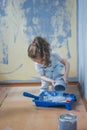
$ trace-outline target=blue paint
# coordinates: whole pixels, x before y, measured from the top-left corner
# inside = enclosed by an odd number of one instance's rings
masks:
[[[59,35],[58,38],[58,43],[62,44],[64,42],[64,38],[63,35]]]
[[[7,5],[7,2],[9,1],[5,0],[4,1],[4,2],[3,4],[3,0],[0,0],[0,14],[1,16],[5,16],[6,14],[5,9]]]
[[[64,1],[58,0],[51,0],[51,3],[50,0],[46,1],[47,0],[42,1],[38,0],[39,1],[35,1],[29,0],[31,1],[26,0],[22,6],[22,9],[26,9],[24,10],[25,12],[24,17],[26,17],[27,22],[26,26],[32,28],[32,34],[31,31],[26,29],[26,33],[27,37],[30,36],[28,40],[29,40],[30,44],[32,40],[31,38],[33,34],[33,36],[40,35],[41,35],[47,38],[49,42],[50,43],[51,43],[55,36],[54,34],[57,30],[58,33],[60,31],[58,30],[60,26],[62,20],[63,24],[62,27],[61,25],[62,31],[62,33],[57,34],[56,39],[58,40],[58,44],[62,45],[60,46],[59,47],[62,47],[63,43],[64,45],[66,40],[67,41],[70,36],[71,38],[71,22],[70,20],[71,16],[71,12],[68,12],[66,6],[67,0],[62,0]],[[31,20],[35,17],[38,21],[38,24],[36,24]],[[52,21],[52,17],[55,16],[55,22],[53,25]],[[29,12],[27,12],[27,9],[29,9]],[[56,48],[56,45],[55,46],[54,48]],[[66,51],[70,52],[69,50]],[[69,48],[70,47],[66,48],[69,49]],[[57,47],[58,49],[58,45]],[[71,54],[67,54],[69,55]],[[69,57],[71,56],[67,56]]]
[[[3,45],[3,64],[8,64],[8,47],[4,42]]]

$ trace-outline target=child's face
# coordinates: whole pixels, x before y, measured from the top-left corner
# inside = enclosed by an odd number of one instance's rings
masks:
[[[36,57],[38,58],[32,58],[33,61],[38,63],[41,64],[45,64],[45,61],[40,57]]]

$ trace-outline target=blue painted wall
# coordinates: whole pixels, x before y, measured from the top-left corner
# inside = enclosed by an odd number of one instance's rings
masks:
[[[27,49],[28,45],[32,42],[33,38],[38,35],[39,36],[45,37],[51,45],[53,50],[61,54],[65,57],[70,61],[71,67],[70,77],[72,78],[76,78],[77,76],[77,72],[76,45],[76,0],[37,0],[13,0],[1,0],[0,3],[0,81],[3,82],[14,82],[14,81],[18,82],[37,80],[39,75],[35,72],[34,68],[34,64],[27,56]],[[73,47],[74,49],[74,54],[73,51]],[[74,64],[73,62],[74,59]]]

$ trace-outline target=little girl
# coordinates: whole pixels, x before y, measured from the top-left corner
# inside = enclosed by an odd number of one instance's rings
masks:
[[[52,53],[50,46],[50,44],[43,38],[38,36],[34,38],[33,42],[29,45],[28,50],[28,55],[35,63],[35,67],[37,71],[40,75],[42,84],[40,88],[40,92],[47,91],[49,90],[49,84],[51,83],[53,87],[55,85],[56,81],[63,80],[65,83],[66,85],[68,82],[68,78],[70,67],[69,62],[65,59],[63,58],[59,55],[55,53]],[[65,67],[65,71],[64,76],[61,72],[64,65]]]

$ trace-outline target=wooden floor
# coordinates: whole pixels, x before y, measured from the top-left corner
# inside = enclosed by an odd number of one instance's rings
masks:
[[[23,92],[25,91],[38,95],[39,91],[39,87],[29,87],[25,86],[19,87],[20,86],[11,88],[8,94],[0,108],[0,130],[58,130],[58,119],[61,114],[72,113],[76,115],[77,115],[78,120],[77,121],[77,126],[78,130],[87,130],[87,113],[85,107],[81,98],[79,90],[77,86],[78,85],[69,85],[67,89],[67,92],[71,93],[75,93],[77,97],[77,101],[73,104],[72,109],[71,111],[66,110],[66,108],[58,108],[60,107],[55,108],[49,107],[51,108],[38,107],[37,108],[31,98],[28,98],[23,96]]]

